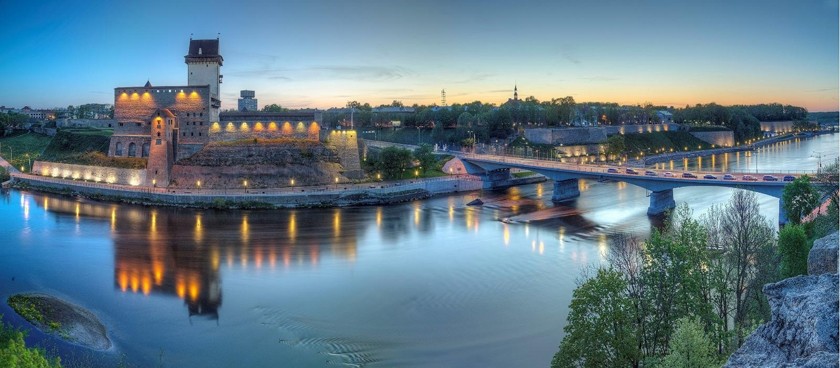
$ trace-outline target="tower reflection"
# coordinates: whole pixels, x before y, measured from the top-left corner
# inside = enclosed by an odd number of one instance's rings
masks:
[[[173,208],[153,208],[88,201],[34,194],[35,203],[47,211],[58,214],[55,220],[76,222],[81,217],[94,220],[99,219],[111,229],[114,252],[114,288],[120,292],[147,295],[169,295],[181,299],[186,306],[190,317],[195,316],[218,319],[222,301],[222,277],[223,267],[262,271],[300,267],[317,267],[322,257],[333,257],[355,262],[357,230],[365,219],[352,216],[352,209],[252,211],[189,210]],[[324,227],[331,228],[330,232],[323,231]]]

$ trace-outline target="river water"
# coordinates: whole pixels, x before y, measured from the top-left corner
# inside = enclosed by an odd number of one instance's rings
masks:
[[[0,298],[28,290],[53,294],[93,311],[104,323],[115,346],[108,352],[94,352],[33,332],[27,340],[87,365],[113,366],[121,359],[134,366],[249,367],[305,367],[338,366],[394,367],[547,366],[560,343],[571,296],[582,269],[605,262],[611,235],[622,232],[645,238],[662,219],[645,215],[649,200],[646,190],[623,183],[581,181],[581,198],[566,205],[551,204],[551,183],[514,187],[502,192],[466,193],[383,207],[257,211],[224,211],[158,208],[106,203],[13,190],[0,197]],[[838,156],[838,134],[777,144],[756,152],[714,158],[717,170],[817,170],[819,154],[825,164]],[[727,202],[732,189],[700,187],[675,189],[674,196],[700,214],[712,204]],[[779,205],[775,198],[759,195],[763,213],[775,224]],[[710,166],[712,159],[673,162],[675,170]],[[4,304],[0,308],[6,322],[18,326],[28,325]],[[487,203],[482,207],[468,207],[466,203],[479,196]],[[508,225],[497,220],[506,216],[515,222]]]

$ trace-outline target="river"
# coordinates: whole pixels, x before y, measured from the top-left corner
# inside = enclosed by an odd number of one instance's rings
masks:
[[[115,348],[106,352],[92,352],[34,332],[27,340],[61,354],[65,362],[77,360],[87,365],[115,366],[121,359],[133,366],[250,367],[305,367],[338,366],[392,367],[547,366],[561,341],[572,292],[584,269],[605,262],[611,235],[621,232],[643,237],[663,219],[645,215],[649,201],[646,190],[623,183],[581,181],[581,197],[568,205],[552,205],[550,182],[513,188],[502,192],[466,193],[383,207],[257,211],[222,211],[148,207],[107,203],[12,190],[0,197],[0,299],[19,292],[38,291],[55,295],[94,311],[107,327]],[[838,134],[774,144],[757,152],[715,157],[717,170],[817,170],[819,154],[824,165],[838,156]],[[727,202],[731,188],[676,188],[675,201],[688,204],[698,215],[713,204]],[[775,198],[759,195],[762,211],[774,225],[779,207]],[[674,169],[710,167],[712,158],[674,162]],[[3,303],[0,309],[5,322],[18,326],[28,325]],[[479,195],[486,204],[482,207],[465,206]],[[511,217],[515,223],[505,224],[497,219]]]

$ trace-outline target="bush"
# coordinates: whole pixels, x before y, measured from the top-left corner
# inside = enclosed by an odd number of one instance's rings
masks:
[[[60,358],[48,359],[42,349],[27,348],[24,341],[25,333],[22,331],[14,329],[0,322],[0,366],[5,367],[32,368],[42,368],[61,367]]]
[[[810,248],[804,227],[800,225],[788,224],[779,231],[778,251],[780,258],[780,267],[781,277],[784,278],[807,274],[807,259]]]
[[[10,180],[10,175],[6,169],[2,167],[0,167],[0,182],[4,182]]]

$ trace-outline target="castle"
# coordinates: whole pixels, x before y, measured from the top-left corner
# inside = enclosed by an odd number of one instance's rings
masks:
[[[108,155],[114,157],[134,157],[147,158],[145,186],[167,186],[170,182],[170,175],[173,164],[180,160],[193,156],[211,142],[230,141],[258,138],[270,139],[277,138],[319,139],[321,115],[318,111],[287,112],[283,113],[253,112],[229,113],[220,114],[220,86],[223,76],[220,71],[224,60],[219,51],[219,38],[198,40],[190,39],[188,53],[184,57],[188,72],[186,85],[153,86],[149,81],[141,87],[117,87],[114,91],[114,117],[116,124],[110,143]]]

